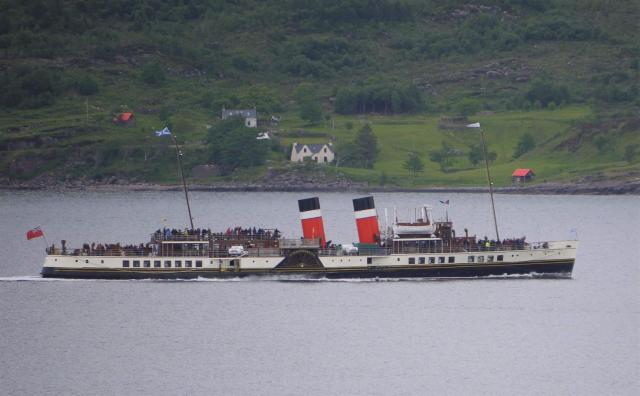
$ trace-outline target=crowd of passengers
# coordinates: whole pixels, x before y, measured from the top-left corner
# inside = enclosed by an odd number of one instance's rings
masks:
[[[158,229],[154,234],[155,239],[165,239],[174,238],[182,236],[196,236],[207,237],[211,235],[216,236],[256,236],[262,238],[271,238],[276,239],[280,237],[281,233],[277,228],[275,230],[252,227],[245,228],[237,226],[238,227],[228,227],[225,233],[212,233],[211,229],[186,229],[182,230],[178,229],[170,229],[168,228]]]
[[[525,245],[525,241],[526,237],[519,238],[503,239],[502,241],[498,240],[490,240],[485,235],[484,239],[478,239],[475,244],[469,244],[468,240],[464,240],[464,248],[469,251],[470,245],[474,250],[483,251],[487,251],[499,249],[510,250],[519,250],[524,249]]]
[[[149,243],[136,245],[132,244],[122,245],[119,243],[90,243],[84,243],[81,249],[73,249],[72,251],[68,251],[65,240],[61,240],[61,249],[57,250],[55,244],[52,244],[47,250],[48,253],[56,253],[78,255],[122,255],[138,255],[136,256],[148,255],[154,250],[154,246]]]

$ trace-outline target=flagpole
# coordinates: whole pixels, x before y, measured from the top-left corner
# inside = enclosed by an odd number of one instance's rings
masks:
[[[484,134],[483,129],[479,127],[480,131],[482,144],[485,163],[488,184],[489,188],[493,217],[495,229],[497,239],[498,243],[500,240],[498,228],[496,215],[492,185],[493,185],[491,178],[490,173],[488,162],[487,153]]]
[[[193,231],[194,227],[191,212],[187,188],[186,183],[183,172],[182,164],[181,159],[181,155],[177,141],[176,137],[172,133],[172,137],[176,148],[177,159],[179,167],[179,172],[182,180],[183,188],[187,205],[188,212],[190,223],[191,228]]]

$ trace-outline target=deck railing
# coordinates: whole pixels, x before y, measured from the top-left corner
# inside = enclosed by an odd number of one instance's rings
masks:
[[[280,240],[280,247],[256,248],[246,248],[241,256],[266,257],[273,257],[285,255],[285,250],[295,248],[308,248],[317,251],[320,256],[380,256],[392,254],[430,254],[494,252],[503,251],[526,251],[549,248],[551,244],[547,242],[532,242],[521,244],[496,244],[488,246],[479,244],[468,246],[440,246],[434,247],[398,246],[393,249],[389,247],[362,247],[356,252],[346,252],[339,246],[328,248],[318,249],[318,244],[316,240],[299,240]],[[105,256],[118,257],[122,256],[145,257],[230,257],[239,255],[230,255],[227,249],[184,249],[161,253],[156,247],[133,248],[129,247],[110,249],[62,249],[55,247],[47,247],[46,253],[52,255],[83,256]]]

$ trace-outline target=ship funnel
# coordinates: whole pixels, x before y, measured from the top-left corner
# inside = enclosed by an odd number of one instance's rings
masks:
[[[380,234],[376,209],[375,208],[374,200],[372,196],[360,198],[353,200],[354,211],[357,227],[359,239],[359,242],[365,244],[377,244],[380,239]]]
[[[306,239],[320,239],[321,246],[324,246],[326,242],[324,227],[320,208],[319,199],[317,196],[312,198],[303,199],[298,201],[300,216],[303,232],[303,237]]]

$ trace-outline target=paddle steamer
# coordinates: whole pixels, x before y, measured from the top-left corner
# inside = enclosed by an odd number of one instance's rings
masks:
[[[359,243],[348,248],[340,245],[327,244],[318,197],[299,200],[303,237],[299,239],[283,239],[277,230],[229,230],[219,233],[213,233],[206,230],[159,230],[152,234],[148,243],[135,246],[85,244],[82,248],[69,249],[65,246],[48,248],[42,273],[44,277],[115,279],[164,279],[231,278],[253,276],[268,276],[310,278],[459,278],[530,274],[536,276],[571,277],[579,242],[572,240],[531,243],[521,239],[496,240],[480,239],[474,236],[456,234],[450,221],[432,221],[425,216],[412,222],[396,222],[381,234],[373,197],[366,197],[353,200]]]

